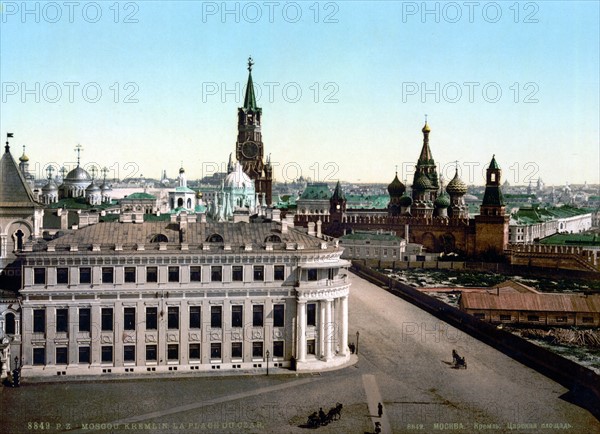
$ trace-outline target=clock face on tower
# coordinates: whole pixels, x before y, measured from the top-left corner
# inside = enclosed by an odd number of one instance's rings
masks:
[[[247,141],[242,144],[242,149],[241,147],[242,155],[247,159],[251,159],[255,158],[258,154],[259,152],[259,148],[257,144],[255,142],[251,141]]]

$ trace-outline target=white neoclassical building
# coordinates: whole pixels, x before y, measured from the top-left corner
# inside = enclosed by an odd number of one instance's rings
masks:
[[[23,376],[121,374],[184,371],[264,370],[268,367],[316,371],[348,362],[348,305],[349,285],[345,270],[350,263],[340,258],[343,250],[336,241],[320,234],[310,235],[287,221],[273,221],[258,223],[205,222],[200,216],[182,213],[169,216],[169,221],[102,223],[71,231],[56,239],[26,244],[21,256],[23,263],[22,313]]]

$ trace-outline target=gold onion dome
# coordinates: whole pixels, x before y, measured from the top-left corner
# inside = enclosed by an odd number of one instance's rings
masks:
[[[449,196],[446,193],[442,192],[442,194],[438,196],[434,202],[435,207],[440,208],[448,208],[451,204]]]
[[[29,160],[29,158],[25,153],[24,151],[22,155],[19,159],[19,161],[24,162],[28,162]]]
[[[451,195],[462,195],[466,194],[467,190],[467,186],[460,178],[458,174],[458,170],[456,168],[456,172],[454,177],[449,183],[446,188],[446,192]]]
[[[430,180],[429,179],[425,174],[421,173],[418,177],[414,184],[413,188],[419,190],[423,190],[432,189],[433,187]]]
[[[425,122],[425,124],[423,128],[422,127],[422,132],[425,133],[429,133],[431,130],[427,122]]]
[[[388,185],[387,189],[390,196],[391,197],[397,197],[402,196],[406,189],[405,185],[398,179],[397,172],[392,182]]]

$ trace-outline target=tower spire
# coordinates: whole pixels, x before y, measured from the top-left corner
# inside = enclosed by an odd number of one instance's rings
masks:
[[[253,59],[250,56],[248,59],[248,68],[247,68],[249,72],[248,79],[245,96],[244,105],[244,109],[254,111],[256,111],[257,107],[256,103],[256,99],[254,91],[252,76],[251,74],[254,63]]]

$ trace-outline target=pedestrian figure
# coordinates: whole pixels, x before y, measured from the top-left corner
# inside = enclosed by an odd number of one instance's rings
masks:
[[[378,415],[381,419],[383,412],[383,407],[380,401],[378,404]]]

